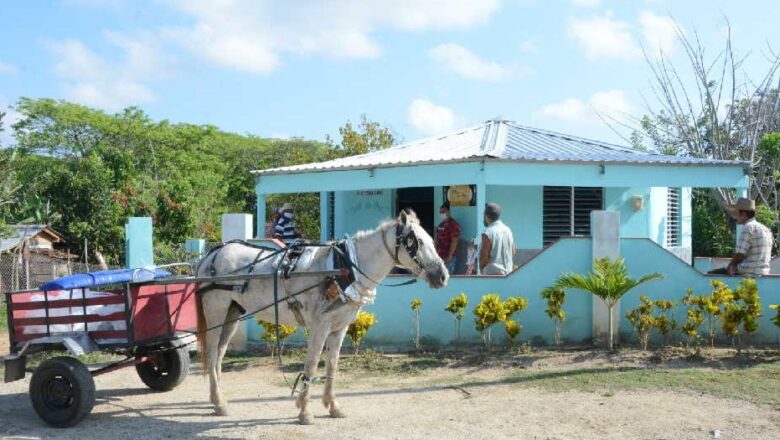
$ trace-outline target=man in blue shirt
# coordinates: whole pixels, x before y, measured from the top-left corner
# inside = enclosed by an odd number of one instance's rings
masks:
[[[274,238],[278,238],[287,244],[289,244],[296,240],[299,236],[295,230],[295,226],[293,221],[294,211],[292,204],[286,202],[280,209],[281,215],[274,225]]]

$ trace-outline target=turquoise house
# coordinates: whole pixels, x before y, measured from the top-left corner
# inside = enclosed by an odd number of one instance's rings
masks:
[[[731,187],[740,195],[748,194],[749,163],[662,155],[621,146],[523,126],[507,120],[494,119],[453,133],[412,142],[361,155],[317,163],[255,171],[258,213],[258,231],[262,235],[268,194],[315,192],[320,193],[321,240],[329,240],[370,228],[404,208],[414,208],[425,228],[432,232],[437,224],[439,206],[446,200],[452,204],[452,214],[462,227],[459,268],[446,289],[431,291],[421,283],[401,289],[381,288],[372,309],[380,321],[367,338],[375,344],[402,345],[410,343],[411,312],[408,303],[415,297],[422,299],[422,333],[441,343],[448,343],[453,337],[452,318],[442,311],[450,297],[464,291],[474,306],[482,294],[523,295],[529,299],[529,307],[519,318],[524,327],[521,338],[549,343],[553,332],[538,293],[563,271],[588,272],[598,245],[591,238],[591,212],[607,211],[619,218],[619,232],[616,247],[633,274],[665,270],[666,279],[649,285],[641,292],[652,297],[678,299],[690,287],[706,293],[709,278],[692,268],[691,219],[692,188]],[[518,250],[516,260],[517,269],[506,277],[462,276],[466,241],[482,234],[482,208],[486,202],[498,202],[503,208],[502,220],[512,229]],[[564,339],[590,340],[601,326],[597,304],[586,293],[570,294],[565,308],[569,317],[563,328]],[[770,324],[766,324],[760,338],[773,341],[778,338]],[[639,302],[634,292],[622,301],[624,310]],[[471,329],[469,313],[463,327]],[[466,337],[479,338],[473,329]],[[625,321],[619,330],[629,332]],[[780,282],[774,291],[780,293]]]

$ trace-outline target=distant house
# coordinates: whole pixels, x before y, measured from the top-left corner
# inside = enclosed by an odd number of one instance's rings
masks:
[[[54,277],[66,274],[70,271],[69,263],[78,257],[62,250],[66,245],[64,239],[58,232],[46,225],[9,225],[10,235],[0,238],[0,291],[23,289],[35,286]]]

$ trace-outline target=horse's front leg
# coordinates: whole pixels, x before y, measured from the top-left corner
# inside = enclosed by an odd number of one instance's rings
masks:
[[[346,328],[333,332],[327,337],[327,343],[328,351],[326,357],[326,379],[323,397],[323,403],[329,410],[330,416],[336,418],[342,418],[346,416],[344,412],[339,407],[336,401],[333,387],[336,373],[338,368],[338,362],[340,355],[341,348],[347,329]]]
[[[308,408],[309,396],[309,385],[308,380],[314,377],[316,373],[319,361],[328,333],[327,329],[312,330],[309,338],[307,356],[304,367],[304,374],[306,381],[304,382],[302,390],[296,402],[296,406],[300,409],[299,417],[299,422],[304,425],[309,425],[313,423],[313,417],[311,412]]]

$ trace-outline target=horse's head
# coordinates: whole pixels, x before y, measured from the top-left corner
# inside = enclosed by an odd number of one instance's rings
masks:
[[[398,217],[395,229],[395,254],[398,261],[404,268],[415,274],[418,278],[422,278],[433,288],[440,288],[445,286],[449,278],[449,274],[444,263],[436,251],[433,240],[427,232],[422,228],[416,215],[412,210],[401,212]]]

